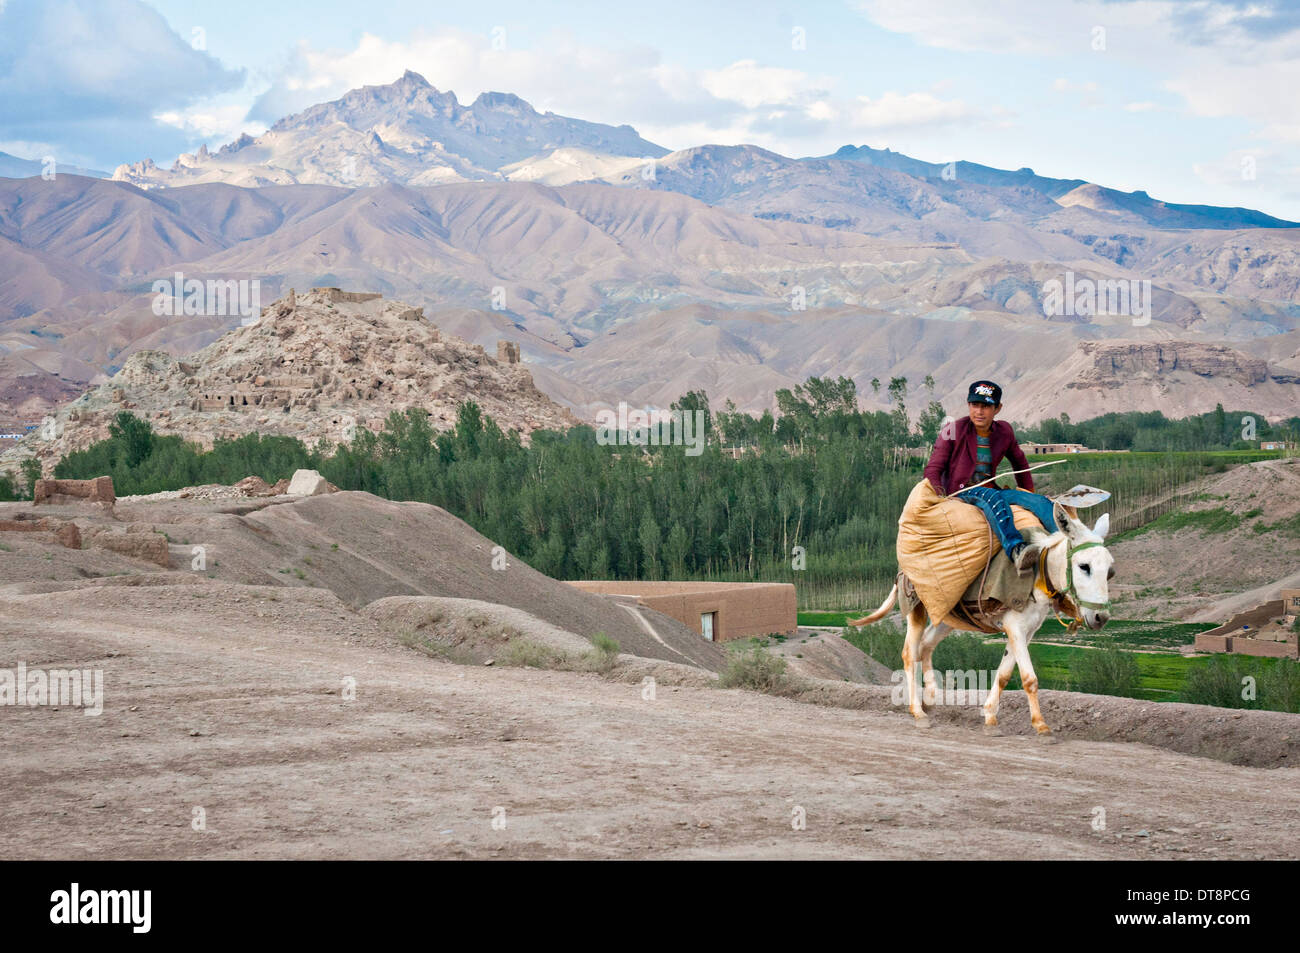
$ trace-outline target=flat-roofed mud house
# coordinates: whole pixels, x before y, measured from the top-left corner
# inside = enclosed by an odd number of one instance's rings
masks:
[[[712,641],[724,641],[775,634],[792,636],[797,630],[797,605],[794,585],[773,583],[677,582],[570,581],[569,585],[620,600],[630,600],[676,619]]]
[[[1224,652],[1265,657],[1300,658],[1300,638],[1291,628],[1300,609],[1300,589],[1283,589],[1279,598],[1233,616],[1224,625],[1198,634],[1194,642],[1195,650],[1202,652]]]

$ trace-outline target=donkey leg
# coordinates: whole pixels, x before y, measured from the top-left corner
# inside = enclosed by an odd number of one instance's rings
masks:
[[[1051,730],[1045,721],[1041,713],[1038,695],[1038,680],[1034,671],[1029,651],[1029,633],[1022,632],[1019,624],[1007,624],[1006,629],[1008,636],[1008,645],[1013,648],[1016,664],[1020,671],[1022,684],[1026,694],[1031,714],[1031,723],[1040,737],[1046,740],[1051,737]]]
[[[919,699],[915,684],[916,664],[919,658],[919,647],[924,627],[925,611],[923,606],[918,605],[907,615],[907,632],[902,652],[909,710],[915,720],[916,727],[929,728],[930,724]]]
[[[942,622],[935,622],[926,627],[920,639],[920,657],[922,665],[922,679],[923,689],[922,708],[927,713],[932,709],[937,699],[942,703],[939,693],[943,687],[938,682],[932,667],[932,655],[937,644],[951,632],[951,627]]]
[[[999,707],[1001,694],[1009,681],[1016,662],[1009,640],[998,668],[994,684],[983,707],[985,716],[984,729],[987,734],[1000,735],[1001,731],[998,727],[997,711]]]

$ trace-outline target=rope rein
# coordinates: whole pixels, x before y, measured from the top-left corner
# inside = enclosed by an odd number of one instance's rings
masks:
[[[1052,600],[1051,607],[1058,622],[1069,630],[1071,635],[1077,631],[1082,621],[1082,607],[1097,609],[1109,609],[1109,601],[1101,603],[1081,599],[1076,590],[1073,578],[1073,566],[1071,556],[1075,552],[1092,547],[1103,547],[1103,542],[1090,541],[1072,547],[1067,533],[1062,541],[1045,548],[1040,552],[1038,577],[1035,582],[1035,586]],[[1063,542],[1065,544],[1066,584],[1064,589],[1052,589],[1047,567],[1048,552]],[[1055,601],[1058,596],[1062,596],[1068,604],[1073,602],[1072,621],[1067,624],[1063,619]]]

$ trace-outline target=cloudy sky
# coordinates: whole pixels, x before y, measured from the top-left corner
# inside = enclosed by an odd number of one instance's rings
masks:
[[[1247,206],[1300,221],[1300,0],[826,0],[808,5],[761,0],[658,0],[646,4],[539,0],[463,3],[336,0],[0,0],[0,152],[104,169],[149,156],[164,165],[202,143],[216,147],[245,131],[257,134],[281,116],[362,85],[392,82],[408,67],[467,103],[487,89],[516,93],[540,109],[613,124],[631,123],[645,137],[671,149],[707,143],[753,143],[792,156],[825,155],[847,143],[887,147],[932,161],[963,159],[1146,192],[1168,201]]]

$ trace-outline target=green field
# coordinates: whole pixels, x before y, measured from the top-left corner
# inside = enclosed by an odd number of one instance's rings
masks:
[[[1159,702],[1172,701],[1295,712],[1300,710],[1300,663],[1289,660],[1217,655],[1187,657],[1169,648],[1189,642],[1196,631],[1213,627],[1205,624],[1129,622],[1121,621],[1108,624],[1108,641],[1103,641],[1100,633],[1090,634],[1095,645],[1030,642],[1030,655],[1042,689],[1119,695]],[[997,667],[1003,652],[1004,641],[969,633],[954,633],[936,648],[933,663],[936,670],[991,670]],[[892,670],[900,668],[903,632],[891,623],[880,623],[860,629],[844,628],[843,637]],[[836,625],[842,613],[801,613],[800,625]],[[1061,629],[1053,620],[1035,638],[1052,638],[1050,625]],[[1017,672],[1008,687],[1014,691],[1021,686]]]
[[[1049,617],[1033,638],[1039,641],[1055,642],[1068,641],[1073,644],[1109,648],[1168,652],[1193,643],[1196,634],[1216,627],[1214,623],[1163,622],[1146,620],[1111,620],[1102,630],[1094,632],[1081,628],[1074,637],[1067,636],[1067,630],[1053,617]],[[857,613],[833,612],[798,612],[797,617],[798,625],[843,628],[850,616],[857,617]]]

